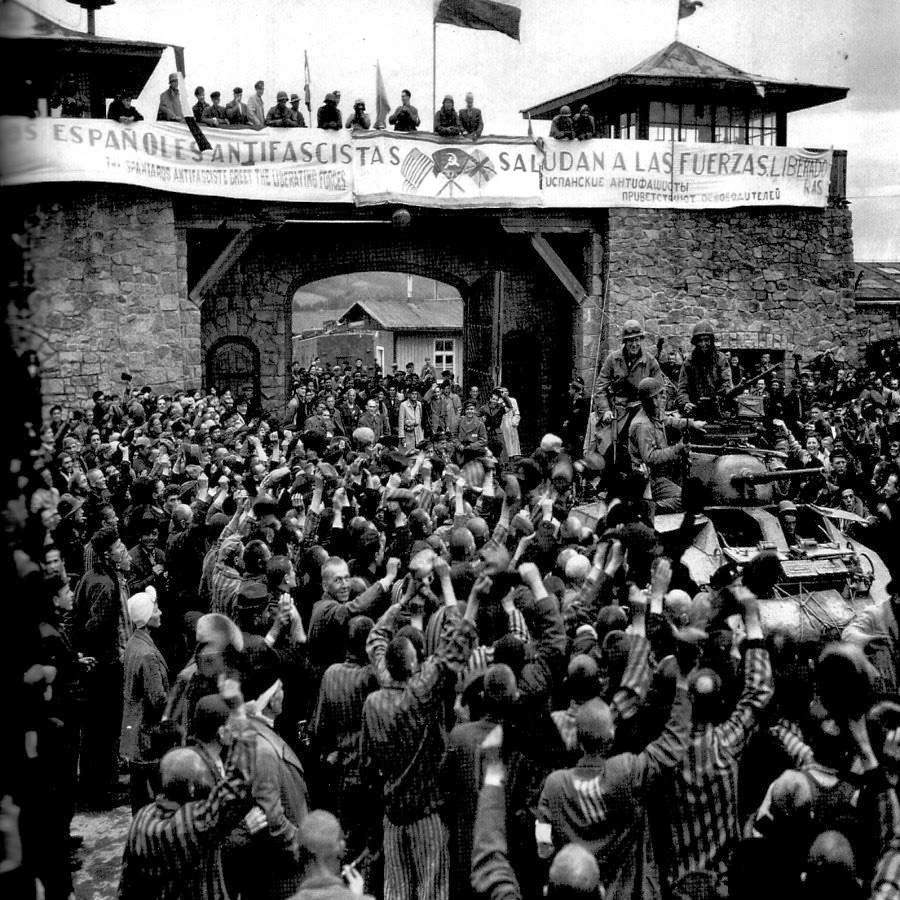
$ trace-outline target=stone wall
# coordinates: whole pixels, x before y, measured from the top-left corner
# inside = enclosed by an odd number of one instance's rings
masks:
[[[857,352],[860,361],[865,360],[868,347],[879,342],[893,339],[900,340],[900,304],[878,301],[857,300],[855,304],[855,320],[851,338],[848,342]]]
[[[34,288],[24,303],[11,301],[7,309],[7,323],[15,351],[37,350],[43,371],[44,404],[83,402],[97,389],[115,392],[121,389],[120,372],[131,371],[135,386],[149,384],[159,391],[200,384],[200,311],[187,298],[184,236],[177,233],[171,198],[162,193],[123,188],[111,189],[86,185],[60,185],[6,193],[22,224],[16,240],[21,249],[21,263]]]
[[[608,336],[611,345],[616,345],[623,320],[638,318],[653,337],[665,337],[669,346],[689,347],[690,328],[702,318],[711,319],[718,332],[720,347],[751,349],[780,349],[812,356],[820,339],[840,341],[852,330],[854,319],[851,213],[846,209],[811,210],[770,208],[695,212],[666,210],[609,210],[609,266]]]

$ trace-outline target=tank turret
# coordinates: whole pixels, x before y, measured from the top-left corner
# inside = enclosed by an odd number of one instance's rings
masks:
[[[822,468],[809,468],[795,469],[771,468],[765,459],[752,452],[726,453],[719,455],[700,453],[696,454],[691,466],[691,476],[705,486],[709,503],[713,505],[754,506],[765,506],[774,503],[774,483],[795,478],[806,478],[822,473]]]

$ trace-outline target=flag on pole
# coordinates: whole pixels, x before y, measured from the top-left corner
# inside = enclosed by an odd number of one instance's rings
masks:
[[[678,20],[689,17],[695,13],[698,7],[702,7],[704,4],[699,0],[679,0],[679,7]]]
[[[311,115],[311,94],[310,73],[308,57],[307,51],[304,51],[304,101],[309,114]]]
[[[520,39],[520,21],[521,15],[520,0],[450,0],[435,0],[434,13],[434,22],[453,25],[470,29],[498,31],[516,40]]]
[[[375,129],[385,129],[388,116],[390,112],[390,106],[386,91],[380,66],[380,61],[376,62],[376,119],[374,125]]]

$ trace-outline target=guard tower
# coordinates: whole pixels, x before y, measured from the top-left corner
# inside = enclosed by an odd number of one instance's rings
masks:
[[[0,50],[3,76],[7,89],[6,114],[32,116],[47,113],[52,99],[67,95],[83,97],[91,117],[105,118],[107,101],[124,91],[137,96],[154,70],[166,46],[159,43],[108,38],[67,28],[14,0],[7,0],[0,5]],[[100,0],[78,0],[78,5],[88,4],[89,23]],[[184,70],[183,49],[175,46],[176,66],[180,72]]]
[[[675,41],[626,72],[612,75],[601,81],[522,110],[523,116],[538,119],[552,119],[565,104],[574,112],[587,103],[596,119],[600,137],[660,141],[773,145],[786,146],[788,113],[844,99],[848,92],[847,88],[784,81],[748,73],[678,41]]]

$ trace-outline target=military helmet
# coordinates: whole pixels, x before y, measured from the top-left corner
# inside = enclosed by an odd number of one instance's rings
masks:
[[[630,319],[624,322],[622,329],[622,341],[626,340],[630,338],[643,337],[646,335],[638,320]]]
[[[641,402],[654,398],[664,390],[664,384],[660,379],[652,377],[645,377],[640,382],[638,386],[638,396]]]
[[[714,339],[715,333],[712,323],[708,320],[704,319],[696,323],[692,331],[691,340],[692,344],[695,344],[698,337],[702,335],[707,335]]]

